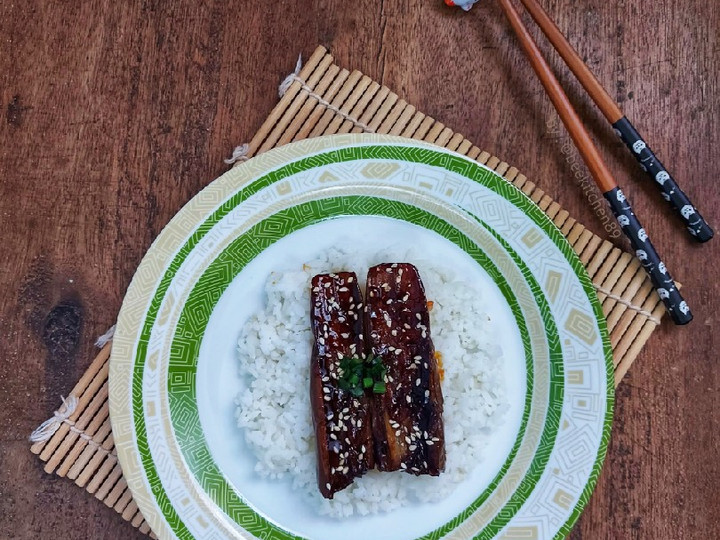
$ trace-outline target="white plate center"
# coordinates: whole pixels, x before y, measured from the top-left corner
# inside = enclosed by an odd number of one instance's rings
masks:
[[[265,250],[240,273],[221,297],[212,314],[200,350],[197,377],[198,408],[204,433],[213,458],[230,483],[256,511],[291,532],[317,540],[411,539],[430,532],[454,517],[481,494],[501,468],[511,449],[519,430],[526,390],[525,360],[520,333],[507,301],[489,275],[462,250],[438,234],[406,222],[381,217],[357,216],[329,220],[292,233]],[[291,490],[290,481],[261,479],[254,471],[256,459],[245,443],[242,433],[235,420],[235,396],[247,385],[239,374],[237,341],[244,322],[264,304],[264,284],[271,271],[298,268],[321,252],[338,245],[349,246],[354,251],[371,254],[395,246],[414,246],[436,261],[445,261],[448,267],[481,290],[489,305],[493,305],[493,316],[497,330],[497,339],[503,350],[508,401],[510,405],[503,422],[493,434],[492,446],[470,476],[448,497],[439,503],[417,504],[387,513],[344,519],[323,517]]]

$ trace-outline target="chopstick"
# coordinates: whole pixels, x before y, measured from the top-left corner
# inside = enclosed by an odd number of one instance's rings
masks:
[[[713,230],[703,218],[692,203],[631,123],[571,45],[537,0],[520,0],[524,6],[593,100],[636,159],[660,190],[662,196],[682,219],[691,235],[699,242],[706,242],[713,237]]]
[[[628,238],[637,256],[675,324],[681,325],[689,323],[693,317],[689,308],[651,242],[646,232],[635,215],[629,202],[619,187],[566,95],[510,0],[498,0],[520,42],[531,64],[552,102],[595,181],[608,202],[623,231]]]

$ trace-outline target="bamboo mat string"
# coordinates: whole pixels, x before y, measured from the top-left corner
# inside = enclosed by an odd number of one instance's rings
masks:
[[[280,84],[278,88],[278,94],[281,99],[290,87],[293,82],[298,82],[302,90],[324,107],[337,115],[350,122],[357,127],[368,133],[376,133],[376,131],[366,124],[358,120],[326,100],[320,95],[314,92],[314,90],[305,83],[307,82],[298,75],[302,66],[302,55],[300,55],[297,62],[295,70],[286,77]]]
[[[245,161],[249,159],[248,154],[250,148],[248,143],[244,143],[234,148],[230,158],[224,159],[224,163],[231,165],[239,161]]]

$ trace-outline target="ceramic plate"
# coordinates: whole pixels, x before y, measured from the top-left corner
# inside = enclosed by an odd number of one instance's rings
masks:
[[[159,538],[310,538],[314,539],[511,538],[564,538],[591,495],[606,451],[611,423],[613,393],[611,352],[601,309],[584,268],[561,233],[525,195],[490,170],[462,156],[414,141],[375,135],[346,135],[307,140],[272,150],[226,173],[191,200],[160,234],[138,268],[120,312],[110,363],[110,409],[114,439],[123,473],[143,514]],[[255,461],[234,419],[235,399],[245,384],[239,372],[236,344],[245,321],[263,302],[263,286],[271,270],[298,266],[330,246],[342,243],[367,253],[403,244],[421,246],[424,254],[455,269],[480,288],[493,307],[498,341],[503,348],[509,407],[482,460],[465,481],[438,504],[417,503],[385,514],[337,519],[319,516],[285,480],[265,480],[254,472]]]

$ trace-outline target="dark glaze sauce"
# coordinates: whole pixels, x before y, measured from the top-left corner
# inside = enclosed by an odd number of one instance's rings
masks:
[[[412,264],[399,263],[378,265],[368,270],[365,317],[365,330],[370,349],[369,354],[380,356],[387,369],[386,393],[372,395],[373,418],[372,422],[376,464],[379,470],[391,471],[401,469],[414,475],[426,474],[437,476],[445,467],[445,447],[443,417],[443,401],[439,371],[430,334],[428,305],[423,285],[416,268]]]
[[[365,394],[356,398],[338,386],[339,382],[341,358],[345,356],[365,359],[365,347],[363,334],[362,299],[357,277],[354,273],[343,272],[336,274],[321,274],[313,277],[311,287],[311,318],[314,344],[311,362],[310,379],[311,405],[317,444],[318,485],[323,496],[332,499],[334,494],[350,485],[355,479],[374,467],[370,405],[369,397]]]

